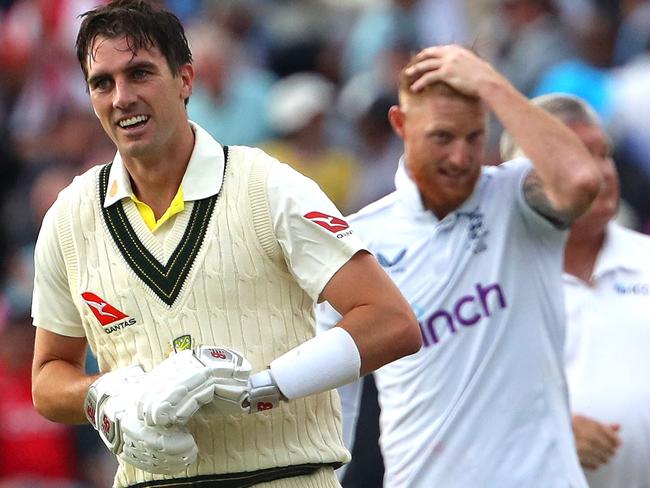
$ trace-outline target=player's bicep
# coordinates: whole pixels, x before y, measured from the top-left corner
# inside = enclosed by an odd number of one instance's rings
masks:
[[[61,360],[82,371],[84,370],[85,361],[87,352],[87,341],[85,337],[69,337],[38,327],[36,332],[34,348],[33,369],[33,374],[37,375],[47,363],[57,360]]]
[[[544,189],[543,184],[536,171],[533,168],[526,176],[524,180],[522,189],[524,198],[527,204],[534,210],[558,228],[565,229],[569,227],[572,222],[573,218],[570,212],[558,210],[549,198]]]
[[[355,307],[378,304],[383,300],[395,293],[396,289],[390,279],[377,263],[374,257],[365,250],[360,250],[351,259],[336,272],[325,286],[318,301],[326,300],[339,314],[344,315]]]

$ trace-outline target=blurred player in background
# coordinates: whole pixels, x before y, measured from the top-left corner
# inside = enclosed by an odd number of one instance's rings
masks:
[[[37,243],[33,319],[37,328],[33,368],[33,400],[38,411],[51,420],[68,423],[91,422],[120,462],[114,486],[200,486],[339,487],[333,469],[350,458],[341,440],[339,401],[331,390],[419,348],[421,336],[407,302],[316,184],[255,148],[222,146],[200,127],[188,121],[185,107],[192,90],[193,70],[183,27],[174,15],[144,0],[117,0],[84,14],[77,40],[77,51],[95,113],[118,149],[113,162],[90,169],[63,191],[45,217]],[[314,303],[327,299],[344,317],[330,333],[315,337]],[[86,376],[83,365],[88,344],[96,355],[102,375]]]
[[[585,211],[599,190],[600,177],[597,166],[577,137],[558,120],[533,105],[487,63],[459,46],[442,46],[423,49],[402,72],[398,106],[391,107],[388,118],[404,143],[404,155],[396,175],[396,191],[350,217],[358,231],[409,301],[419,320],[424,347],[416,354],[391,363],[375,372],[380,404],[381,447],[386,469],[383,483],[387,487],[503,488],[587,486],[575,452],[562,360],[564,317],[561,283],[562,255],[568,226]],[[491,110],[530,158],[511,161],[497,167],[483,167],[487,110]],[[324,331],[337,322],[338,314],[324,306],[318,324]]]
[[[595,111],[582,99],[566,94],[550,94],[533,99],[534,104],[556,116],[575,132],[598,162],[603,178],[601,190],[588,211],[573,223],[566,248],[564,262],[564,286],[567,316],[567,336],[565,350],[565,362],[578,455],[591,488],[638,488],[650,486],[650,383],[644,373],[650,371],[650,321],[647,313],[650,308],[650,264],[645,257],[650,255],[650,240],[647,236],[624,228],[613,221],[618,209],[620,196],[617,172],[611,156],[612,148]],[[508,159],[520,151],[506,133],[502,139],[502,155]]]

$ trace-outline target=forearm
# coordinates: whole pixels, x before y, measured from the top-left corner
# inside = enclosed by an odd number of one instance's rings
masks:
[[[404,356],[417,352],[421,344],[419,329],[413,325],[416,321],[410,308],[404,299],[404,307],[398,307],[393,304],[389,307],[376,306],[360,306],[347,313],[337,325],[350,333],[356,344],[361,357],[361,372],[362,376]]]
[[[546,195],[553,207],[560,212],[575,218],[587,209],[600,188],[601,180],[596,162],[576,135],[558,119],[541,109],[533,105],[506,80],[500,75],[496,73],[479,87],[479,96],[493,112],[513,138],[517,145],[533,163]]]
[[[77,367],[63,360],[51,360],[40,367],[33,377],[32,388],[33,400],[36,410],[42,415],[52,421],[71,424],[81,424],[87,422],[83,409],[83,402],[89,387],[99,375],[92,376],[86,375]]]
[[[401,295],[397,295],[393,301],[388,300],[389,306],[367,305],[359,305],[345,314],[337,326],[296,347],[270,363],[270,371],[277,385],[286,398],[293,399],[336,388],[357,380],[362,376],[390,362],[417,351],[421,344],[421,336],[414,317],[405,299],[403,307],[395,304],[400,302]]]
[[[361,375],[365,375],[386,364],[407,355],[417,352],[421,346],[422,340],[415,316],[408,302],[373,257],[367,253],[363,252],[355,255],[332,279],[323,292],[323,296],[342,317],[336,325],[348,332],[354,341],[361,357]]]

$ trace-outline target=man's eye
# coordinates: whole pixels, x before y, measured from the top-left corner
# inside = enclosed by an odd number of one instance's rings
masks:
[[[439,144],[445,144],[450,142],[451,140],[451,135],[446,133],[444,133],[436,132],[431,135],[432,140],[436,143]]]
[[[94,90],[100,91],[104,91],[110,88],[111,84],[110,80],[108,79],[100,79],[91,84],[91,88]]]
[[[149,72],[145,70],[136,70],[132,72],[132,77],[137,80],[141,80],[146,78],[148,76]]]
[[[484,133],[482,132],[474,132],[468,136],[468,142],[471,144],[481,141],[483,137]]]

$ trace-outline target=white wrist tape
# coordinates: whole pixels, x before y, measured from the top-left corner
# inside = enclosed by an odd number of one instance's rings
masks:
[[[271,362],[270,369],[276,383],[284,396],[289,399],[295,399],[330,390],[357,380],[360,375],[361,360],[359,351],[353,338],[347,331],[340,327],[334,327],[294,348]]]

